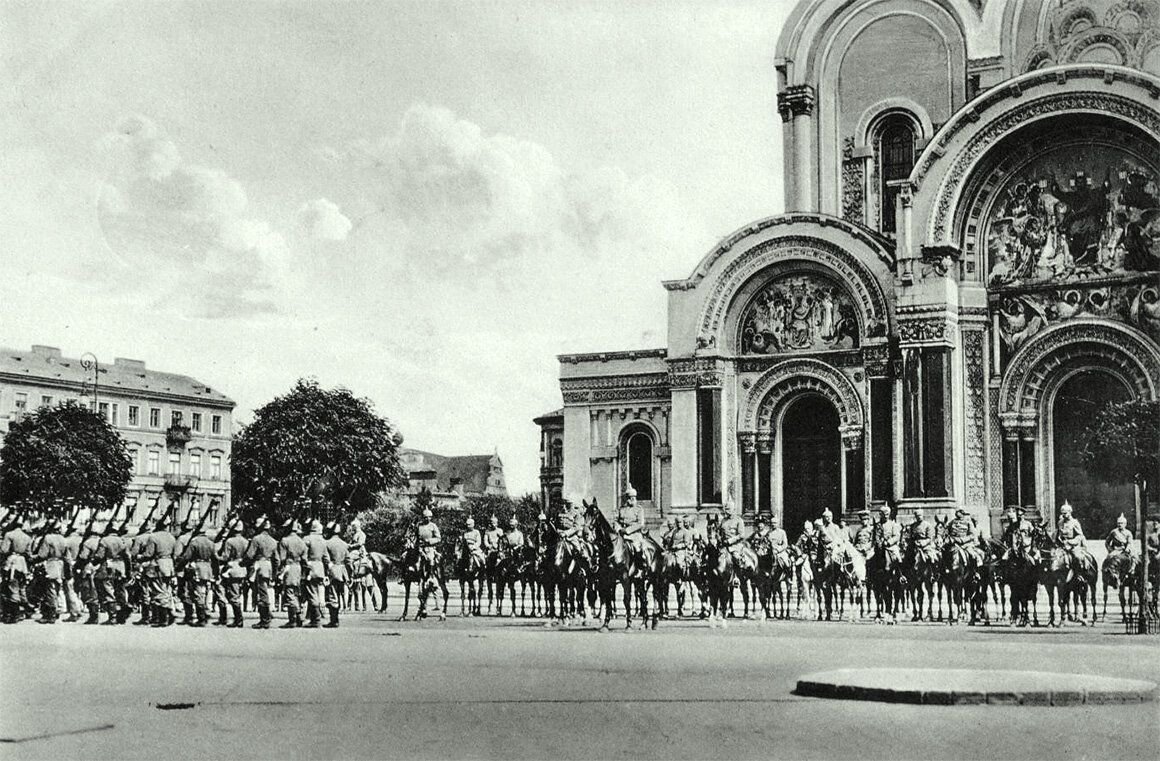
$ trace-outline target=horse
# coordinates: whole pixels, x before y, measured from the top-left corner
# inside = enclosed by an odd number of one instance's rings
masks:
[[[1105,558],[1102,565],[1103,593],[1103,617],[1106,622],[1107,614],[1108,590],[1113,588],[1118,590],[1118,594],[1122,621],[1126,619],[1126,609],[1134,605],[1140,570],[1140,562],[1134,553],[1126,550],[1120,550],[1109,553]]]
[[[907,575],[914,594],[914,605],[912,621],[924,621],[924,601],[926,605],[926,620],[935,620],[934,605],[937,587],[941,585],[941,569],[937,554],[931,553],[912,545],[910,549],[910,571]],[[938,597],[938,620],[942,620],[942,600],[941,593]]]
[[[418,585],[417,593],[418,609],[416,615],[416,620],[427,617],[427,598],[432,592],[441,591],[443,603],[439,610],[439,621],[445,620],[449,593],[446,582],[446,574],[437,554],[429,556],[421,551],[411,540],[405,545],[404,553],[397,566],[401,580],[404,586],[404,609],[398,620],[405,621],[409,610],[411,586]]]
[[[798,618],[802,618],[802,600],[806,600],[807,611],[812,612],[819,608],[819,602],[821,598],[821,590],[816,586],[811,557],[813,553],[796,544],[791,546],[790,553],[793,570],[792,586],[797,599],[795,614]]]
[[[847,589],[854,590],[860,586],[864,587],[865,577],[864,558],[845,542],[840,542],[836,545],[826,546],[819,541],[813,558],[815,583],[820,590],[818,620],[822,620],[824,607],[825,620],[832,621],[834,608],[837,607],[839,621],[844,617],[844,594]]]
[[[709,609],[708,616],[710,628],[727,627],[728,601],[732,596],[733,585],[736,578],[731,554],[720,546],[719,542],[711,538],[702,548],[702,564],[706,578],[706,589]]]
[[[843,621],[844,615],[845,599],[848,592],[851,605],[851,615],[850,620],[854,621],[853,604],[858,603],[859,618],[869,611],[865,599],[867,572],[866,559],[862,552],[849,543],[845,543],[837,550],[836,558],[840,564],[840,571],[836,576],[838,599],[838,619]]]
[[[754,550],[758,560],[755,576],[755,584],[765,619],[772,618],[789,619],[789,599],[794,573],[794,567],[788,546],[779,552],[775,552],[771,542],[760,542]],[[773,614],[769,611],[772,602]]]
[[[1094,562],[1077,564],[1069,552],[1055,540],[1051,539],[1041,525],[1035,533],[1041,553],[1040,566],[1040,581],[1048,592],[1049,608],[1049,626],[1061,626],[1064,619],[1076,621],[1072,598],[1083,607],[1083,617],[1077,620],[1085,626],[1089,591],[1092,607],[1092,626],[1096,623],[1098,615],[1096,592],[1098,568]],[[1057,604],[1060,618],[1055,617]]]
[[[561,539],[556,527],[548,527],[541,538],[543,543],[541,577],[549,610],[548,615],[558,623],[567,625],[579,615],[582,622],[586,622],[588,617],[585,602],[585,594],[590,566],[589,558],[572,543]],[[552,621],[545,625],[550,626]]]
[[[1034,625],[1038,626],[1036,600],[1039,583],[1040,559],[1033,546],[1022,547],[1017,544],[1007,550],[1001,562],[1003,580],[1010,589],[1010,620],[1012,624],[1023,627],[1028,626],[1034,619]]]
[[[601,631],[607,631],[612,614],[617,582],[622,586],[627,629],[631,629],[633,624],[633,598],[635,597],[640,613],[642,626],[651,623],[652,629],[657,627],[658,609],[655,605],[650,618],[648,596],[650,584],[654,592],[659,587],[661,548],[646,534],[641,535],[639,550],[634,549],[625,538],[614,530],[593,499],[592,503],[584,502],[585,521],[591,534],[595,539],[595,573],[596,587],[604,608]]]
[[[456,557],[454,567],[454,573],[459,582],[460,592],[460,616],[464,617],[470,615],[479,616],[481,599],[483,595],[483,580],[485,568],[485,560],[480,554],[471,552],[461,541],[456,550]]]
[[[520,616],[527,617],[527,588],[529,583],[535,584],[536,578],[536,548],[526,542],[516,549],[505,545],[501,550],[498,569],[499,595],[495,615],[502,616],[504,596],[508,594],[511,606],[509,617],[516,617],[516,601],[515,584],[520,583]],[[533,599],[533,614],[535,611],[535,603]]]
[[[669,607],[669,591],[670,587],[675,589],[677,601],[677,617],[683,617],[686,597],[686,586],[694,582],[694,575],[693,550],[685,549],[683,556],[672,550],[665,550],[662,554],[661,568],[659,582],[659,589],[656,595],[662,618],[671,618]]]
[[[883,620],[884,608],[888,624],[896,624],[899,609],[903,603],[904,591],[904,582],[901,561],[881,548],[876,548],[867,560],[867,579],[869,588],[873,590],[876,600],[875,621]]]
[[[979,573],[979,561],[963,546],[952,541],[945,544],[942,550],[942,576],[947,592],[948,613],[947,623],[951,625],[962,621],[964,609],[969,609],[971,617],[970,622],[974,624],[975,608],[973,602],[980,584]]]

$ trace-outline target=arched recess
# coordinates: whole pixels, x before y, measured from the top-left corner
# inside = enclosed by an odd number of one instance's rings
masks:
[[[998,402],[999,420],[1003,435],[1003,504],[1047,509],[1046,518],[1054,520],[1058,496],[1055,487],[1053,412],[1057,395],[1066,382],[1078,373],[1097,371],[1112,377],[1127,390],[1131,398],[1156,400],[1160,389],[1160,348],[1143,333],[1128,325],[1107,320],[1075,320],[1050,327],[1029,340],[1011,359],[1001,381]]]
[[[996,145],[1018,128],[1063,114],[1083,114],[1120,121],[1151,135],[1160,134],[1160,110],[1156,107],[1160,92],[1160,78],[1120,66],[1075,64],[1030,72],[1007,81],[967,103],[938,132],[923,151],[909,180],[913,189],[911,228],[921,231],[914,243],[932,248],[960,246],[963,241],[956,239],[961,230],[954,222],[962,214],[970,179]]]
[[[831,432],[840,442],[840,452],[836,454],[840,473],[840,509],[848,514],[866,505],[864,439],[864,407],[862,399],[851,381],[839,371],[824,362],[807,357],[780,361],[762,375],[750,388],[741,423],[742,478],[747,509],[759,512],[769,511],[784,518],[786,505],[784,500],[787,456],[792,458],[793,452],[787,452],[785,437],[781,435],[787,410],[807,397],[821,400],[836,412],[836,430]]]
[[[784,268],[792,266],[831,273],[833,279],[841,283],[854,299],[859,310],[859,321],[864,335],[873,336],[887,333],[892,322],[886,294],[881,282],[866,261],[876,253],[884,251],[880,243],[870,250],[851,239],[849,250],[823,238],[799,234],[787,235],[755,241],[748,247],[737,246],[740,252],[730,250],[728,260],[708,262],[712,272],[702,304],[696,328],[700,347],[723,347],[732,343],[731,339],[736,333],[736,309],[742,306],[745,298],[754,295],[750,289],[755,277],[775,266]],[[731,314],[735,320],[730,324],[727,319]],[[864,232],[860,232],[861,238],[868,238]]]
[[[658,501],[660,492],[659,473],[659,463],[657,452],[659,441],[658,432],[650,425],[643,421],[635,421],[624,426],[619,433],[617,452],[618,495],[624,493],[630,484],[636,489],[638,502],[650,504]]]

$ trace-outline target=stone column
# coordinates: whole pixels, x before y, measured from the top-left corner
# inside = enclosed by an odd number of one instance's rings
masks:
[[[754,432],[739,432],[738,436],[741,453],[742,501],[742,510],[747,514],[754,514],[758,513],[757,489],[756,438]]]
[[[814,128],[813,111],[816,98],[814,88],[809,85],[800,84],[787,87],[778,94],[778,108],[787,132],[792,135],[791,145],[787,145],[786,160],[791,160],[786,173],[786,212],[818,210],[814,145]],[[787,152],[792,149],[792,158]]]
[[[672,403],[671,430],[672,478],[672,506],[682,508],[691,507],[695,509],[698,504],[698,489],[697,402],[696,387],[675,389],[671,393]]]
[[[774,438],[773,431],[763,431],[756,434],[755,446],[757,453],[756,459],[755,504],[755,513],[776,512],[781,517],[780,505],[775,506],[772,497],[772,490],[774,481],[772,471],[772,457]]]

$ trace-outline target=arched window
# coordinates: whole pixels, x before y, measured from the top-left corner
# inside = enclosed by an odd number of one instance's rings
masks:
[[[877,150],[880,187],[880,230],[885,233],[896,233],[895,209],[900,188],[892,183],[907,179],[913,168],[915,161],[916,133],[914,123],[905,116],[897,114],[886,118],[879,127]]]
[[[549,461],[549,467],[562,467],[563,461],[563,443],[560,439],[556,439],[550,444]]]
[[[625,445],[625,452],[627,460],[625,471],[628,483],[636,490],[638,500],[645,501],[652,500],[653,470],[653,447],[651,437],[643,431],[638,431],[631,434],[628,438]]]

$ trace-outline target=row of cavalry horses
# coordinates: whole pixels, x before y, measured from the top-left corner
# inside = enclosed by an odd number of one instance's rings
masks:
[[[440,619],[446,616],[450,579],[459,583],[461,615],[481,615],[485,594],[490,613],[515,616],[518,599],[520,615],[549,618],[548,625],[597,622],[607,631],[614,616],[623,615],[626,628],[656,626],[659,619],[672,617],[671,598],[676,598],[676,616],[698,615],[712,626],[725,626],[725,618],[735,615],[734,594],[739,590],[744,618],[786,619],[816,614],[817,620],[870,619],[892,624],[909,611],[912,621],[990,623],[991,603],[999,602],[999,616],[1018,626],[1039,625],[1039,589],[1046,591],[1048,626],[1097,623],[1097,583],[1103,578],[1103,615],[1106,619],[1109,588],[1118,590],[1121,618],[1132,608],[1140,565],[1132,554],[1112,553],[1099,569],[1090,555],[1079,561],[1065,550],[1042,525],[1035,528],[1029,547],[1019,551],[992,539],[980,542],[981,560],[949,540],[946,520],[935,520],[934,552],[913,552],[904,529],[900,561],[881,551],[864,554],[847,541],[825,549],[809,537],[780,554],[755,536],[731,552],[713,535],[697,538],[683,557],[665,549],[644,531],[634,543],[621,536],[594,502],[585,502],[582,514],[587,552],[560,538],[554,526],[542,520],[521,548],[499,550],[483,557],[458,550],[449,557],[432,560],[410,543],[399,556],[367,552],[352,576],[349,598],[355,608],[365,607],[368,588],[381,587],[379,610],[386,612],[388,580],[396,576],[405,589],[401,621],[409,617],[414,592],[417,618],[426,618],[430,601]]]

